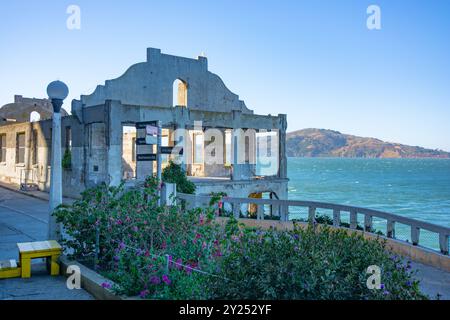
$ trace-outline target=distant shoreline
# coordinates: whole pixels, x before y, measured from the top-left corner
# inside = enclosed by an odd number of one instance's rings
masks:
[[[450,160],[450,157],[404,157],[396,158],[394,157],[390,158],[386,157],[382,158],[378,157],[346,157],[326,156],[287,156],[287,158],[292,159],[352,159],[373,160],[429,160]]]
[[[325,157],[348,158],[367,158],[394,159],[398,158],[415,159],[450,159],[450,153],[439,149],[429,149],[418,146],[411,146],[397,143],[387,142],[374,138],[360,137],[341,133],[337,131],[324,129],[309,128],[288,133],[286,137],[286,146],[287,156],[296,157],[311,157],[316,158]]]

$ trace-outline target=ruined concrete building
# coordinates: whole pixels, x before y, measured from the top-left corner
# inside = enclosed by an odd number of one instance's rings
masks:
[[[203,57],[192,59],[164,54],[158,49],[148,48],[146,61],[132,66],[119,78],[107,81],[89,95],[82,95],[79,100],[72,101],[71,115],[64,116],[62,120],[62,152],[70,151],[71,163],[63,168],[63,192],[65,196],[77,197],[82,190],[102,182],[116,185],[124,179],[131,185],[143,180],[147,176],[155,172],[154,164],[136,162],[135,123],[161,119],[163,127],[163,144],[170,146],[184,139],[176,134],[177,129],[187,129],[183,144],[186,150],[182,157],[188,176],[197,185],[197,194],[208,194],[212,192],[225,192],[230,196],[239,197],[260,196],[263,192],[280,199],[287,199],[287,168],[285,150],[286,128],[286,115],[270,116],[254,114],[237,95],[231,92],[217,75],[209,71],[207,59]],[[16,96],[15,103],[0,108],[0,116],[5,119],[0,128],[0,179],[5,182],[17,184],[27,182],[36,184],[42,190],[48,190],[49,186],[51,143],[51,107],[47,100],[29,100]],[[224,163],[209,163],[205,151],[212,141],[204,134],[210,127],[223,133],[223,153]],[[277,162],[266,171],[258,153],[254,151],[259,143],[258,137],[265,135],[279,142],[267,153]],[[38,121],[30,122],[31,112],[38,112],[42,118]],[[244,154],[244,161],[237,164],[235,155],[240,152]],[[244,133],[249,129],[254,129],[251,134]],[[163,158],[166,162],[172,155]]]

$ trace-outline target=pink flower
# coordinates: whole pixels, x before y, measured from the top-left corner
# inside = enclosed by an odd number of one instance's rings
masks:
[[[102,288],[110,289],[111,288],[111,284],[107,282],[104,282],[101,284]]]
[[[182,268],[181,263],[182,265],[182,260],[183,259],[179,258],[176,260],[176,264],[175,267],[179,270],[183,269]]]
[[[163,282],[167,284],[168,285],[172,284],[171,283],[171,281],[167,275],[163,275],[162,278]]]

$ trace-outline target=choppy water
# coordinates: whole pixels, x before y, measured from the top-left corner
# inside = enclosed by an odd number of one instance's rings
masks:
[[[413,218],[444,226],[450,227],[450,159],[364,159],[326,158],[288,158],[289,199],[308,200],[350,205],[375,209]],[[428,235],[424,232],[420,238],[429,243],[436,242],[435,235]],[[398,232],[398,237],[408,239],[409,233],[405,228],[402,232]],[[386,228],[381,222],[375,221],[375,226],[382,230]],[[299,212],[299,216],[307,213]]]

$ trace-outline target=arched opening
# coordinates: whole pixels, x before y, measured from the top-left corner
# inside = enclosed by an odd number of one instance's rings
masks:
[[[173,106],[178,106],[187,107],[187,98],[188,90],[187,83],[179,79],[176,79],[173,84]]]
[[[30,122],[36,122],[40,121],[41,117],[39,113],[36,111],[34,111],[30,113]]]

